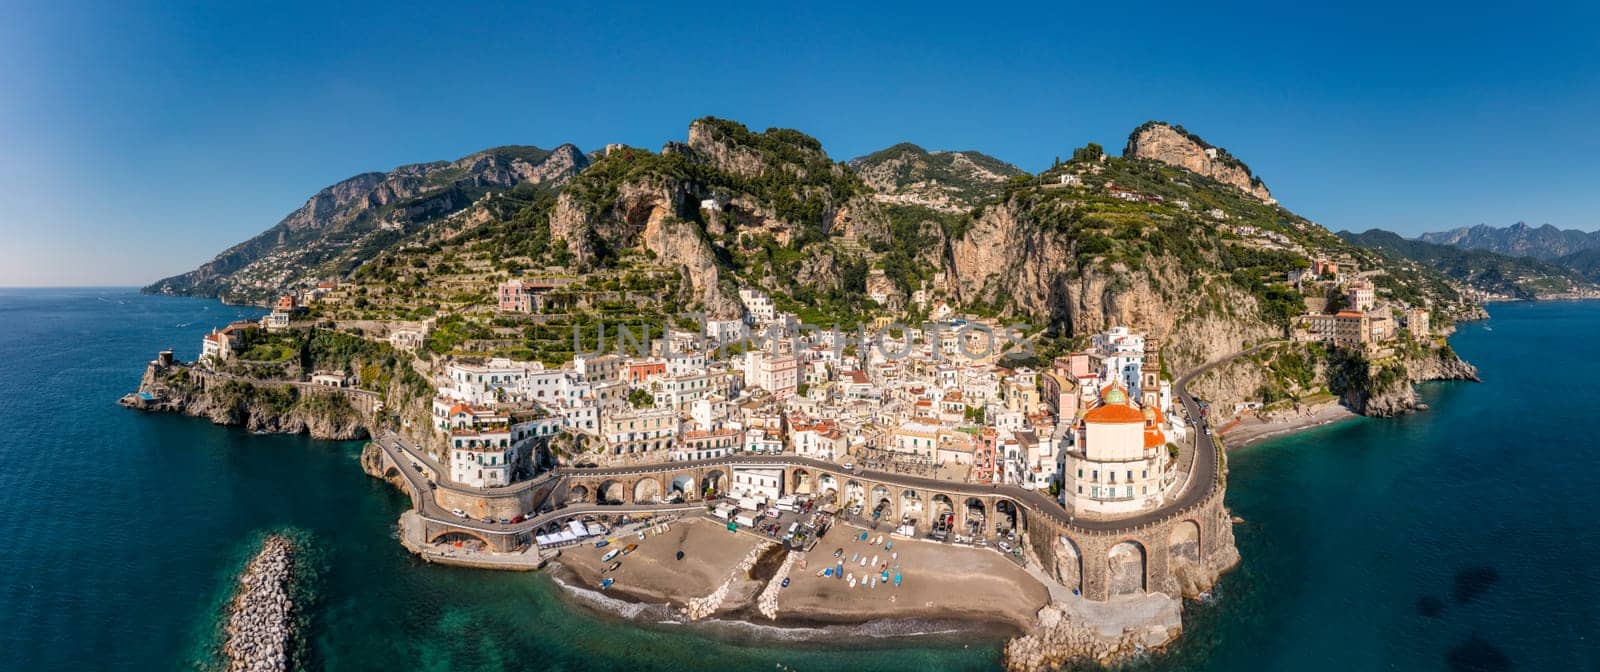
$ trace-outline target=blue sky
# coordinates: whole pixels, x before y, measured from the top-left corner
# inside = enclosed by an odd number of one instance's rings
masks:
[[[1589,230],[1600,227],[1600,11],[1578,4],[1539,7],[1375,4],[1328,9],[1276,3],[1201,9],[1194,3],[904,4],[717,3],[639,8],[576,4],[483,6],[467,12],[431,5],[245,7],[245,3],[9,3],[0,35],[0,285],[140,284],[186,270],[273,224],[321,187],[355,173],[458,156],[493,145],[574,143],[588,150],[612,141],[652,147],[685,136],[688,121],[707,114],[810,132],[841,161],[904,140],[930,148],[979,149],[1034,171],[1090,140],[1119,151],[1130,129],[1150,118],[1179,122],[1248,162],[1285,205],[1334,229],[1382,227],[1408,234],[1485,222],[1502,225],[1521,220]]]

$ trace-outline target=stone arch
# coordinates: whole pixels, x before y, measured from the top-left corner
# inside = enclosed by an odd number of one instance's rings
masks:
[[[649,504],[658,503],[662,497],[662,489],[657,478],[647,477],[639,480],[634,484],[632,503],[637,504]]]
[[[791,486],[789,489],[789,494],[811,494],[815,489],[812,476],[810,472],[806,470],[795,468],[791,474]]]
[[[1190,520],[1184,520],[1174,525],[1168,536],[1168,546],[1169,562],[1188,561],[1198,565],[1200,561],[1200,528],[1197,522]]]
[[[1147,557],[1144,545],[1132,540],[1127,540],[1112,546],[1107,553],[1107,591],[1110,596],[1139,595],[1147,590],[1146,577]]]
[[[845,483],[844,492],[844,498],[846,502],[852,505],[859,504],[865,506],[865,489],[860,483],[854,480],[849,480]]]
[[[817,477],[819,495],[823,503],[828,503],[836,505],[840,504],[839,495],[839,486],[838,479],[831,474],[823,473]]]
[[[691,500],[698,497],[695,477],[691,474],[680,474],[670,479],[668,491],[669,498],[674,495],[680,496],[685,500]]]
[[[623,482],[613,479],[609,479],[600,483],[595,493],[597,504],[627,504],[628,489]]]
[[[1071,537],[1066,535],[1060,535],[1058,544],[1055,550],[1056,560],[1055,575],[1058,582],[1072,590],[1074,595],[1081,594],[1082,587],[1083,561],[1081,551]]]
[[[396,467],[391,465],[386,470],[383,475],[383,480],[392,482],[401,476],[400,472]]]
[[[872,488],[870,497],[868,501],[868,508],[872,513],[874,519],[886,519],[894,517],[895,511],[895,506],[888,488],[880,484]]]
[[[463,542],[466,541],[474,541],[482,543],[487,548],[493,548],[488,539],[475,532],[463,529],[446,529],[432,536],[429,541],[430,544]]]
[[[727,477],[726,473],[718,469],[714,469],[707,472],[701,480],[701,490],[709,496],[722,494],[727,489]]]
[[[979,538],[987,536],[989,527],[987,521],[988,508],[982,499],[975,497],[968,497],[963,504],[962,518],[963,522],[962,526],[964,534],[972,535]]]
[[[1026,521],[1025,514],[1021,506],[1009,499],[1002,498],[995,501],[994,508],[994,524],[991,528],[995,533],[1003,535],[1010,531],[1019,535],[1026,531]]]
[[[956,527],[955,506],[950,497],[942,493],[931,496],[929,507],[929,520],[934,530],[948,532]]]
[[[580,503],[590,501],[591,494],[589,487],[579,484],[569,488],[566,501],[570,503]]]
[[[924,505],[921,494],[915,490],[909,488],[902,491],[899,498],[899,510],[902,520],[913,520],[920,521],[924,519]]]

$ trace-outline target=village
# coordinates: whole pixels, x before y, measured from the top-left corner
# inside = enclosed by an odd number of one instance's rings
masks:
[[[850,331],[806,322],[757,287],[738,290],[740,315],[618,327],[586,340],[575,329],[572,359],[556,364],[491,353],[417,358],[433,392],[424,418],[396,415],[373,444],[377,462],[367,469],[410,491],[414,504],[399,525],[405,546],[430,562],[503,569],[551,568],[563,581],[640,601],[671,604],[684,619],[756,613],[790,617],[831,621],[887,616],[966,617],[1029,628],[1035,612],[1055,604],[1100,627],[1100,642],[1167,642],[1179,626],[1179,597],[1194,596],[1236,560],[1225,510],[1212,408],[1186,391],[1162,366],[1163,341],[1133,325],[1117,325],[1075,342],[1081,346],[1040,358],[1027,326],[951,309],[936,279],[908,298],[930,319],[914,327],[879,317]],[[1379,359],[1404,342],[1429,340],[1429,310],[1388,296],[1352,259],[1311,258],[1281,273],[1305,304],[1278,343],[1313,342]],[[360,332],[399,351],[424,352],[438,320],[328,325],[317,304],[342,296],[335,282],[281,297],[260,321],[235,323],[205,335],[198,367],[236,372],[241,347],[261,348],[261,336],[313,325]],[[536,275],[499,281],[489,301],[497,321],[537,318],[574,285],[569,278]],[[296,385],[363,395],[360,370],[304,370]],[[1267,232],[1230,228],[1250,245],[1282,245]],[[1248,401],[1219,413],[1234,417],[1262,406]]]

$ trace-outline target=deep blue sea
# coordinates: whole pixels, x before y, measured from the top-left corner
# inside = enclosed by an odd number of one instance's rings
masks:
[[[748,635],[622,623],[570,604],[547,576],[440,568],[415,561],[394,540],[394,522],[406,503],[398,492],[360,472],[359,444],[254,435],[188,418],[139,414],[114,405],[117,397],[135,387],[145,362],[166,346],[191,359],[205,330],[259,312],[202,300],[140,296],[128,289],[0,290],[0,670],[167,670],[208,667],[222,602],[253,541],[268,530],[297,529],[312,538],[320,566],[310,632],[313,665],[327,670],[773,670],[982,670],[998,664],[998,642],[918,639],[906,644],[860,634],[828,646],[778,645]],[[1394,420],[1360,419],[1237,451],[1230,457],[1229,506],[1246,521],[1235,529],[1244,565],[1224,579],[1211,602],[1188,606],[1186,638],[1169,652],[1130,667],[1157,670],[1600,670],[1600,527],[1594,515],[1600,494],[1600,443],[1594,431],[1600,302],[1495,305],[1491,321],[1464,326],[1452,344],[1480,368],[1486,382],[1426,385],[1431,412]]]

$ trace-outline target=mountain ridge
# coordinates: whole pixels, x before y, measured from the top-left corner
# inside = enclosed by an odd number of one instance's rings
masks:
[[[1229,171],[1202,173],[1186,168],[1197,143],[1183,151],[1113,157],[1091,142],[1041,174],[1001,174],[1007,164],[975,152],[931,152],[904,142],[844,164],[831,158],[817,139],[792,129],[751,130],[738,122],[708,117],[691,122],[685,140],[668,140],[658,151],[612,144],[588,158],[573,148],[535,163],[493,151],[340,182],[292,214],[317,224],[296,229],[283,222],[190,273],[152,285],[148,291],[205,295],[261,303],[325,277],[343,282],[329,315],[340,320],[440,319],[435,351],[450,352],[461,342],[503,343],[514,334],[493,315],[495,283],[522,276],[558,278],[565,288],[549,295],[540,329],[526,328],[518,354],[557,363],[573,348],[552,333],[595,320],[654,320],[689,309],[728,319],[740,314],[738,289],[764,289],[781,310],[799,313],[807,323],[853,325],[881,317],[920,319],[949,310],[1025,323],[1067,341],[1115,324],[1135,325],[1176,344],[1168,354],[1179,369],[1241,348],[1246,341],[1282,336],[1305,307],[1285,274],[1324,257],[1375,270],[1380,295],[1434,309],[1440,326],[1474,311],[1454,283],[1428,268],[1403,265],[1347,242],[1254,189],[1260,180],[1228,156]],[[974,191],[932,202],[903,198],[907,184],[935,181],[951,172],[974,177]],[[386,184],[406,188],[401,199],[375,205]]]

